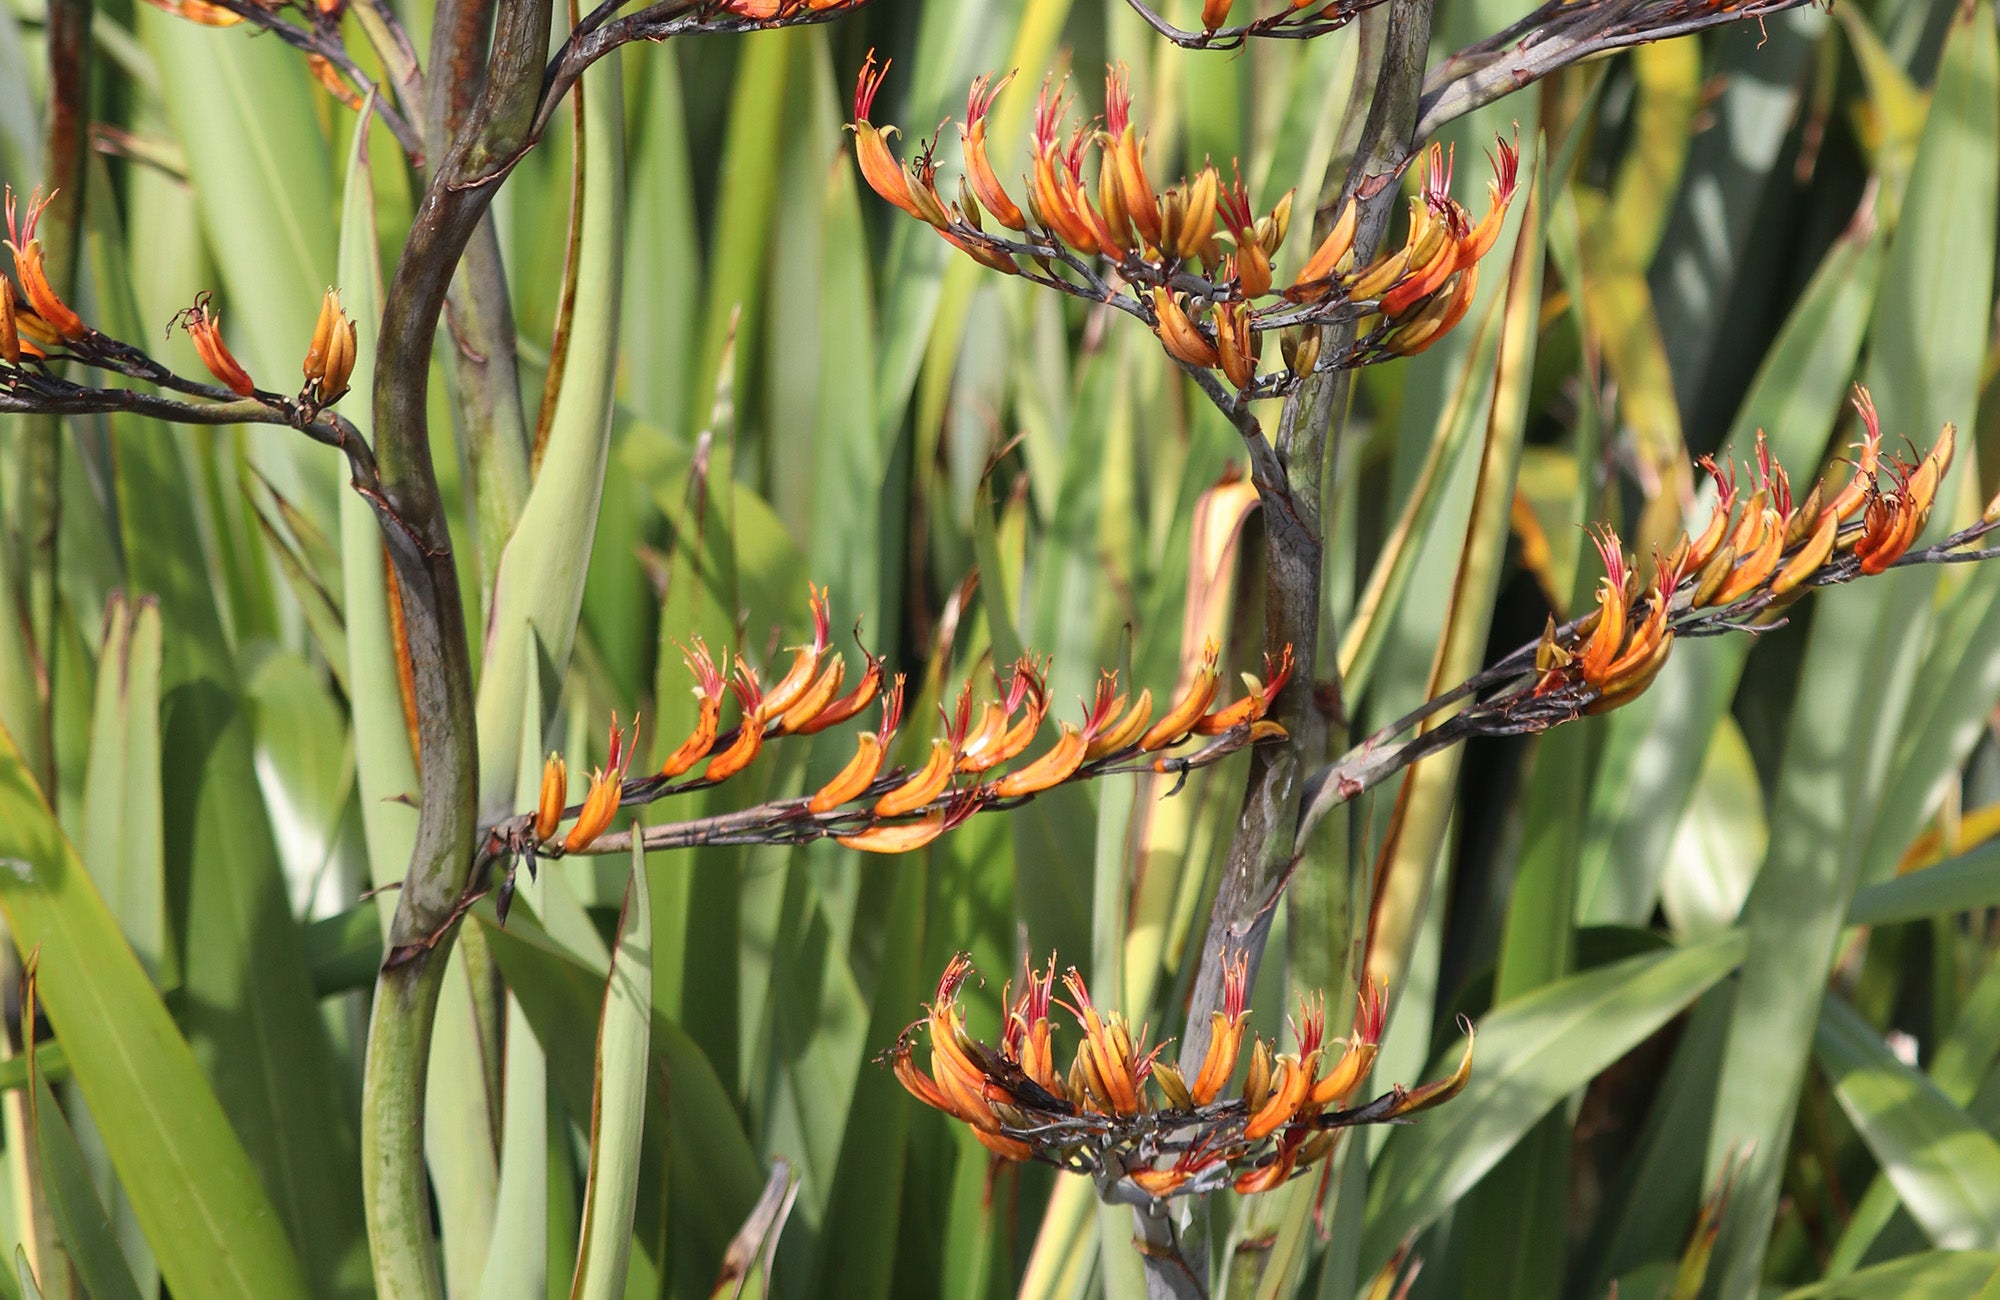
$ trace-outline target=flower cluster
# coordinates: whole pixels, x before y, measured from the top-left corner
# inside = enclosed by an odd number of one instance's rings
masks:
[[[1065,130],[1071,104],[1064,87],[1044,84],[1034,117],[1030,171],[1018,204],[990,165],[986,136],[988,112],[1005,82],[974,81],[960,133],[964,166],[955,203],[939,193],[933,143],[906,165],[888,144],[896,128],[874,125],[869,116],[889,65],[875,66],[872,53],[857,82],[852,128],[860,171],[872,190],[984,265],[1124,310],[1151,324],[1168,353],[1187,367],[1221,372],[1238,392],[1261,397],[1281,393],[1307,373],[1424,351],[1463,317],[1476,292],[1478,260],[1492,247],[1518,184],[1518,151],[1500,142],[1488,212],[1477,221],[1450,195],[1451,156],[1435,146],[1430,150],[1403,247],[1359,266],[1354,253],[1359,201],[1351,199],[1291,285],[1274,285],[1273,259],[1290,230],[1291,193],[1260,215],[1238,175],[1226,181],[1212,164],[1162,189],[1150,175],[1123,70],[1108,72],[1104,116]],[[1317,324],[1358,319],[1357,342],[1339,356],[1319,357]],[[1285,330],[1285,371],[1260,377],[1263,334]],[[1088,258],[1107,264],[1113,279],[1099,274]],[[1097,163],[1093,179],[1085,167],[1094,151]]]
[[[1382,989],[1371,985],[1360,993],[1351,1036],[1337,1053],[1328,1048],[1322,1002],[1302,999],[1292,1026],[1293,1052],[1252,1034],[1241,1084],[1230,1092],[1246,1053],[1247,963],[1239,954],[1225,969],[1225,1008],[1213,1013],[1209,1044],[1194,1079],[1161,1058],[1166,1043],[1148,1048],[1143,1026],[1135,1037],[1126,1016],[1098,1009],[1074,967],[1062,977],[1069,1001],[1054,997],[1055,965],[1025,971],[1021,993],[1003,992],[1004,1025],[997,1045],[979,1041],[966,1030],[958,995],[972,967],[962,954],[947,964],[925,1018],[908,1027],[886,1057],[898,1080],[915,1098],[971,1126],[975,1139],[1003,1159],[1044,1161],[1066,1169],[1124,1181],[1146,1198],[1160,1199],[1230,1186],[1245,1194],[1273,1189],[1325,1159],[1345,1126],[1396,1121],[1455,1097],[1469,1079],[1471,1049],[1451,1077],[1416,1089],[1397,1087],[1360,1107],[1346,1107],[1374,1064],[1386,1014]],[[1056,1067],[1052,1005],[1068,1009],[1081,1035],[1066,1073]],[[931,1065],[927,1073],[914,1060],[917,1032],[928,1034]]]
[[[345,396],[356,360],[357,325],[343,312],[337,290],[329,288],[322,299],[313,337],[303,364],[304,385],[293,399],[262,391],[223,340],[220,315],[207,291],[174,316],[168,328],[182,327],[217,387],[184,379],[138,349],[93,329],[59,296],[47,277],[43,246],[34,231],[50,200],[31,197],[23,220],[10,188],[4,202],[14,276],[0,275],[0,393],[27,393],[43,398],[53,410],[70,401],[83,409],[110,409],[131,404],[131,393],[87,388],[60,378],[44,364],[52,360],[69,361],[212,401],[252,398],[288,423],[311,425],[322,411]]]
[[[1009,768],[1031,748],[1051,710],[1045,663],[1028,655],[994,678],[992,697],[983,699],[968,682],[916,767],[891,765],[890,748],[904,725],[904,679],[886,675],[880,658],[866,652],[857,680],[848,687],[846,661],[832,650],[827,592],[810,590],[813,639],[795,649],[784,674],[768,688],[750,662],[713,654],[698,640],[684,652],[698,709],[695,724],[652,774],[629,776],[633,749],[613,721],[609,763],[595,772],[582,805],[566,809],[567,769],[560,755],[547,758],[539,807],[520,827],[518,850],[549,857],[588,850],[606,830],[618,808],[721,783],[750,767],[770,740],[828,730],[879,704],[880,725],[857,735],[853,757],[828,781],[808,795],[751,810],[723,833],[784,842],[831,836],[848,847],[886,854],[920,849],[982,808],[1009,807],[1060,784],[1142,765],[1163,772],[1203,765],[1249,744],[1285,734],[1266,714],[1294,669],[1290,647],[1266,663],[1265,677],[1244,673],[1245,695],[1217,705],[1221,681],[1217,648],[1211,641],[1189,685],[1156,719],[1150,690],[1130,696],[1107,671],[1077,723],[1061,722],[1056,739],[1043,753]],[[1197,736],[1208,743],[1187,757],[1167,758],[1166,752]],[[577,819],[566,836],[555,838],[562,821]],[[732,701],[735,722],[724,729],[725,707]]]
[[[59,296],[46,275],[43,246],[35,235],[36,227],[54,194],[45,199],[31,197],[24,221],[18,221],[15,197],[10,187],[5,194],[4,205],[7,234],[6,247],[11,251],[16,281],[0,274],[0,360],[11,366],[46,358],[53,349],[85,339],[93,332]]]
[[[1715,505],[1699,534],[1682,536],[1669,554],[1655,557],[1651,581],[1644,585],[1613,531],[1600,528],[1595,541],[1606,572],[1597,589],[1597,608],[1566,634],[1551,620],[1536,651],[1537,697],[1581,693],[1590,697],[1585,711],[1600,712],[1632,700],[1649,686],[1666,661],[1678,630],[1697,631],[1773,619],[1811,585],[1882,573],[1907,554],[1928,520],[1955,446],[1955,430],[1948,424],[1929,453],[1913,459],[1882,453],[1878,417],[1866,390],[1856,389],[1855,404],[1864,425],[1853,474],[1836,494],[1818,480],[1801,497],[1759,433],[1751,482],[1739,485],[1737,468],[1703,460],[1715,487]]]

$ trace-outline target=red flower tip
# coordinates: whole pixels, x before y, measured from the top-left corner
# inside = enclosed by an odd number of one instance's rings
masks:
[[[869,121],[873,103],[894,60],[884,60],[877,69],[874,49],[870,48],[857,81],[854,103],[855,123],[865,123]]]
[[[1126,65],[1121,62],[1107,67],[1106,90],[1105,130],[1114,138],[1121,136],[1130,123],[1132,102],[1129,86],[1129,72]]]

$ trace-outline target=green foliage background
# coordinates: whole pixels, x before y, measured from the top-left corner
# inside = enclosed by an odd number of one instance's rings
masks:
[[[1294,877],[1254,1002],[1268,1033],[1296,991],[1352,989],[1347,949],[1376,869],[1421,886],[1377,1085],[1432,1076],[1457,1050],[1456,1014],[1482,1024],[1471,1089],[1415,1126],[1347,1142],[1331,1178],[1212,1208],[1213,1259],[1228,1294],[1356,1296],[1406,1240],[1425,1263],[1411,1295],[1554,1296],[1721,1294],[1960,1296],[2000,1288],[2000,979],[1987,908],[2000,903],[1992,708],[2000,694],[2000,569],[1914,570],[1810,599],[1781,631],[1686,644],[1638,703],[1533,740],[1486,741],[1418,770],[1392,835],[1392,790],[1330,820]],[[1297,186],[1301,216],[1279,271],[1303,261],[1311,197],[1336,184],[1358,33],[1202,55],[1158,42],[1119,0],[881,0],[826,28],[628,48],[590,75],[570,357],[532,491],[492,480],[457,442],[442,351],[432,418],[481,668],[482,791],[503,806],[552,747],[587,771],[614,708],[670,744],[693,718],[676,642],[697,634],[767,663],[802,634],[808,580],[912,677],[914,717],[1021,644],[1052,654],[1059,702],[1116,665],[1160,695],[1209,625],[1248,669],[1261,642],[1256,524],[1224,488],[1241,446],[1141,329],[983,271],[860,189],[841,134],[854,72],[871,45],[897,61],[878,117],[928,135],[979,71],[1020,68],[991,133],[1011,177],[1041,74],[1129,61],[1156,166],[1237,159],[1261,206]],[[415,816],[374,524],[331,453],[273,429],[184,430],[121,417],[69,421],[63,442],[52,711],[38,702],[27,621],[36,539],[21,535],[25,420],[1,417],[8,609],[0,644],[0,902],[53,1022],[41,1105],[8,1110],[0,1240],[30,1238],[27,1189],[46,1199],[43,1294],[340,1296],[370,1289],[355,1133],[368,998],[387,910],[359,892],[400,876]],[[1464,190],[1483,146],[1518,128],[1542,190],[1513,215],[1471,316],[1431,353],[1366,371],[1338,446],[1327,594],[1356,735],[1416,704],[1439,663],[1468,669],[1528,638],[1595,580],[1581,525],[1600,518],[1662,543],[1695,503],[1691,454],[1748,455],[1757,429],[1800,478],[1850,442],[1849,384],[1866,381],[1893,437],[1962,430],[1943,514],[1972,518],[1996,486],[1993,291],[2000,73],[1991,5],[1855,0],[1577,67],[1451,126]],[[475,910],[448,982],[432,1063],[428,1146],[451,1296],[563,1295],[600,1196],[636,1198],[628,1261],[586,1250],[582,1294],[706,1294],[776,1155],[800,1181],[768,1282],[783,1295],[1143,1293],[1128,1213],[1044,1169],[1003,1168],[876,1066],[952,951],[970,950],[989,982],[969,991],[976,1029],[991,1029],[1005,972],[1054,948],[1135,1019],[1174,1033],[1244,776],[1238,759],[1187,783],[1118,778],[972,823],[916,856],[872,859],[824,845],[654,855],[619,927],[630,862],[565,861],[528,884],[505,931]],[[266,387],[288,388],[325,284],[341,285],[372,365],[372,304],[408,224],[413,193],[400,153],[312,83],[292,50],[115,0],[99,9],[82,306],[88,320],[199,373],[167,318],[212,287],[237,354]],[[533,415],[562,293],[575,152],[566,125],[522,165],[496,204]],[[41,15],[0,4],[0,176],[25,192],[40,168]],[[810,787],[846,758],[842,737],[786,746],[689,814]],[[1439,0],[1439,55],[1521,17],[1517,0]],[[593,1148],[589,1116],[601,1049],[611,1090]],[[1724,1184],[1713,1255],[1696,1217]],[[402,7],[422,49],[429,6]]]

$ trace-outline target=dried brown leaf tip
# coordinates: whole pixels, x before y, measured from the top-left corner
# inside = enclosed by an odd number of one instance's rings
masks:
[[[1214,164],[1161,186],[1152,174],[1124,68],[1108,70],[1102,118],[1069,125],[1073,103],[1066,83],[1044,83],[1034,111],[1029,168],[1018,203],[990,165],[986,124],[995,99],[1012,78],[974,80],[961,128],[963,174],[954,203],[938,191],[935,142],[925,142],[910,162],[899,161],[889,143],[895,127],[875,125],[870,116],[888,69],[870,54],[857,82],[852,129],[861,174],[874,192],[983,264],[1145,319],[1173,359],[1196,370],[1219,370],[1235,390],[1259,397],[1283,394],[1304,373],[1423,351],[1457,323],[1474,301],[1478,261],[1492,246],[1517,185],[1518,151],[1500,142],[1489,210],[1478,222],[1450,195],[1450,154],[1433,148],[1413,208],[1405,246],[1358,267],[1352,254],[1358,209],[1351,201],[1296,280],[1281,290],[1273,280],[1273,260],[1290,231],[1292,194],[1260,212],[1234,168],[1228,181]],[[1357,321],[1360,339],[1336,358],[1288,345],[1283,371],[1261,375],[1263,334],[1337,321]]]
[[[962,954],[947,964],[925,1016],[907,1029],[884,1059],[915,1098],[969,1125],[981,1143],[1003,1159],[1042,1161],[1068,1170],[1122,1181],[1143,1198],[1159,1199],[1231,1186],[1244,1193],[1270,1190],[1314,1166],[1331,1152],[1343,1127],[1396,1121],[1453,1097],[1469,1079],[1471,1045],[1453,1076],[1418,1089],[1395,1088],[1360,1107],[1346,1107],[1374,1063],[1384,1025],[1384,992],[1373,985],[1360,993],[1350,1036],[1335,1052],[1325,1040],[1325,1013],[1319,1000],[1302,1001],[1291,1027],[1294,1051],[1250,1034],[1247,1066],[1243,1067],[1249,971],[1242,955],[1231,958],[1225,973],[1225,1009],[1214,1013],[1208,1049],[1193,1083],[1161,1058],[1167,1043],[1149,1046],[1144,1026],[1135,1033],[1125,1015],[1098,1008],[1074,967],[1061,977],[1067,998],[1055,997],[1056,965],[1024,969],[1021,991],[1003,990],[1000,1041],[989,1044],[969,1034],[959,996],[973,968]],[[1079,1037],[1067,1073],[1057,1068],[1053,1007],[1067,1010]],[[918,1035],[929,1038],[929,1071],[916,1061]]]
[[[1878,416],[1866,390],[1857,388],[1853,402],[1864,426],[1848,482],[1830,497],[1822,481],[1800,495],[1759,432],[1751,465],[1722,467],[1704,458],[1713,485],[1714,504],[1701,530],[1691,538],[1684,533],[1667,556],[1656,556],[1647,582],[1610,527],[1599,527],[1594,540],[1606,573],[1597,586],[1596,610],[1567,630],[1550,623],[1536,651],[1534,696],[1568,698],[1592,713],[1612,709],[1642,694],[1662,669],[1677,635],[1701,635],[1771,622],[1809,586],[1879,574],[1907,556],[1928,520],[1955,447],[1955,430],[1947,424],[1931,451],[1920,456],[1882,455]]]

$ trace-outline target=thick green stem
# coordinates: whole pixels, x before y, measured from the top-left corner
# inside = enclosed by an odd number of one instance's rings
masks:
[[[424,1169],[423,1108],[429,1049],[453,916],[473,858],[477,749],[470,654],[454,556],[433,465],[426,417],[430,358],[446,295],[462,256],[505,173],[504,162],[526,147],[549,45],[550,0],[509,0],[500,10],[483,93],[435,170],[386,296],[373,399],[382,496],[400,524],[384,530],[397,573],[412,666],[418,718],[420,793],[416,842],[391,928],[391,952],[419,949],[415,959],[385,969],[378,979],[364,1080],[362,1136],[367,1220],[379,1294],[388,1297],[441,1296]]]

